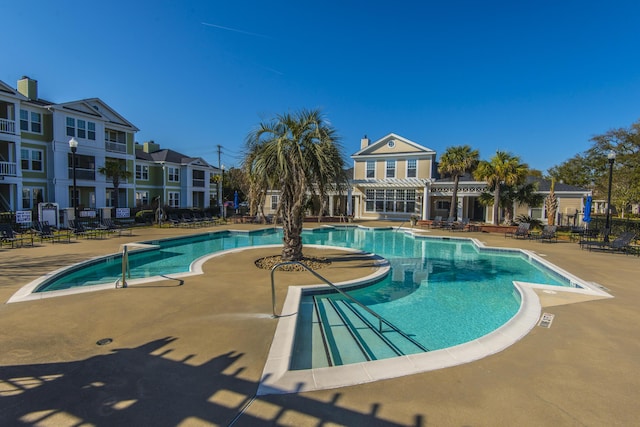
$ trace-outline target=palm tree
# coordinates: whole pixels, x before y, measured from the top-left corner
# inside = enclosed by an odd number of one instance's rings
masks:
[[[471,172],[478,166],[479,154],[478,150],[473,150],[467,145],[457,146],[448,147],[441,157],[438,167],[438,171],[445,176],[452,176],[454,180],[454,184],[452,197],[450,205],[449,217],[454,217],[455,209],[457,205],[457,196],[460,177],[466,173]]]
[[[99,168],[98,171],[101,174],[105,175],[107,179],[111,179],[115,194],[114,203],[114,207],[118,208],[119,193],[119,189],[120,181],[129,179],[132,175],[131,171],[127,171],[125,166],[121,163],[117,161],[113,160],[106,160],[104,166]]]
[[[279,212],[282,216],[284,234],[282,256],[283,261],[298,261],[303,258],[301,233],[303,225],[305,202],[309,193],[324,198],[328,190],[338,187],[343,176],[344,162],[336,133],[318,110],[302,110],[294,114],[289,113],[277,116],[269,122],[260,123],[256,130],[249,133],[246,140],[247,151],[243,167],[254,184],[257,191],[268,186],[280,192]],[[260,194],[261,190],[254,193]]]
[[[517,186],[508,186],[505,184],[500,184],[500,199],[499,206],[505,210],[504,218],[504,222],[508,224],[512,222],[514,204],[523,205],[527,205],[531,207],[540,207],[544,201],[545,197],[541,194],[537,192],[538,188],[538,184],[534,181]],[[494,205],[494,194],[490,192],[484,192],[479,195],[479,200],[482,205],[489,206]],[[516,221],[521,222],[520,220],[516,219]]]
[[[487,182],[489,190],[493,192],[494,199],[492,224],[497,225],[499,221],[499,217],[501,196],[501,184],[514,187],[523,184],[526,178],[528,170],[528,165],[520,162],[520,158],[509,153],[501,151],[497,151],[490,161],[481,161],[474,173],[475,178]]]

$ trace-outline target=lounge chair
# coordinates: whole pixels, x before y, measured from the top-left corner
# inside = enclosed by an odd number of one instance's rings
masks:
[[[88,238],[92,237],[97,238],[97,230],[85,227],[85,226],[81,221],[75,220],[69,220],[69,226],[71,231],[76,237],[81,236]]]
[[[458,222],[457,221],[452,224],[451,229],[453,231],[469,231],[469,227],[470,221],[468,218],[464,218],[462,221]]]
[[[516,230],[512,232],[506,232],[505,234],[505,238],[509,237],[516,238],[528,238],[530,235],[530,223],[524,222],[519,224]]]
[[[557,226],[553,225],[545,225],[540,235],[536,236],[536,239],[542,241],[540,242],[545,242],[545,241],[549,242],[556,241],[557,243],[557,237],[556,233],[557,229]]]
[[[45,240],[49,240],[53,243],[65,239],[70,242],[71,233],[67,230],[66,232],[58,231],[58,232],[46,222],[34,221],[32,224],[33,229],[36,237],[39,237],[41,243]]]
[[[608,242],[600,241],[596,241],[588,242],[583,245],[583,248],[587,248],[589,251],[594,250],[598,250],[616,252],[627,252],[631,249],[631,245],[635,240],[636,236],[636,232],[624,232],[618,237],[612,241]]]
[[[33,235],[30,233],[18,233],[13,229],[11,225],[7,223],[2,223],[4,224],[0,224],[0,247],[4,244],[10,245],[13,249],[19,242],[20,246],[24,246],[25,242],[30,240],[32,247],[34,244]]]
[[[441,228],[443,225],[442,216],[435,216],[431,223],[430,228]]]

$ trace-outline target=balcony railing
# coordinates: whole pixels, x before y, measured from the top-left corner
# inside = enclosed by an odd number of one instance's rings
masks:
[[[107,141],[106,143],[105,141],[105,147],[106,151],[121,153],[126,153],[127,149],[127,148],[126,144],[116,143]]]
[[[87,180],[95,180],[95,170],[91,169],[88,169],[76,168],[76,179]],[[73,178],[73,169],[69,167],[68,172],[68,178],[71,179]]]
[[[198,179],[194,178],[193,181],[193,187],[204,187],[205,185],[205,180],[203,179]]]
[[[0,118],[0,133],[15,134],[15,121],[2,118]]]
[[[0,175],[7,176],[17,176],[17,163],[13,162],[1,162],[0,160]]]

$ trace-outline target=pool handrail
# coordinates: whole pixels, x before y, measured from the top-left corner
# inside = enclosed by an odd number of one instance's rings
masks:
[[[283,261],[273,266],[271,270],[272,309],[274,318],[280,317],[280,315],[276,314],[276,301],[274,275],[276,270],[280,267],[286,265],[291,265],[295,264],[300,266],[328,285],[332,288],[351,301],[376,318],[379,322],[378,329],[381,334],[383,331],[382,324],[385,324],[396,332],[409,340],[425,352],[429,350],[406,334],[390,322],[343,290],[338,287],[330,281],[316,272],[305,264],[299,261]]]

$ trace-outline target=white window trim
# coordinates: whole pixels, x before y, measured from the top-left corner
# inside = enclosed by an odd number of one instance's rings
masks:
[[[406,162],[406,168],[405,175],[406,173],[406,178],[416,178],[418,175],[418,163],[417,159],[407,159]],[[415,170],[415,174],[413,177],[409,176],[409,172],[410,168],[409,167],[409,163],[410,161],[414,161],[415,163],[415,168],[412,168],[412,170]]]
[[[20,156],[20,160],[21,170],[25,171],[36,172],[44,172],[44,151],[42,150],[30,148],[21,148]],[[41,163],[41,169],[34,169],[33,166],[34,159],[33,152],[40,152],[40,158],[39,162]],[[28,165],[27,169],[22,167],[22,150],[26,150],[29,155],[27,159]]]
[[[67,137],[75,137],[79,139],[85,140],[96,141],[96,123],[85,119],[76,118],[71,116],[66,116],[65,121],[65,133]],[[79,120],[85,123],[85,127],[81,129],[78,125]],[[84,131],[85,135],[81,137],[78,132],[79,129]],[[73,121],[73,125],[69,125],[69,119]],[[90,137],[90,134],[93,134],[93,138]],[[93,126],[93,130],[89,129]]]
[[[174,208],[179,208],[180,206],[180,192],[176,191],[169,191],[168,194],[168,203],[169,207]]]
[[[139,180],[148,181],[149,179],[149,167],[150,166],[146,165],[137,164],[135,174],[136,172],[136,179]]]
[[[385,165],[385,178],[392,179],[397,177],[397,161],[395,160],[386,160]],[[393,170],[393,176],[389,176],[389,170]],[[389,168],[389,164],[393,164],[393,168]]]
[[[367,160],[365,163],[365,179],[375,179],[376,175],[376,161],[372,160]],[[373,169],[373,176],[371,177],[368,176],[369,169],[369,165],[372,164],[373,166],[372,171]]]
[[[169,167],[167,168],[168,176],[168,182],[180,182],[180,169],[176,167]]]
[[[37,111],[25,108],[20,108],[19,118],[19,122],[18,124],[21,131],[42,135],[43,133],[43,114]],[[28,129],[22,129],[22,122],[23,120],[21,116],[24,110],[27,114],[27,121],[26,119]],[[33,123],[39,123],[40,131],[33,131]],[[33,113],[39,117],[39,122],[32,120]]]

